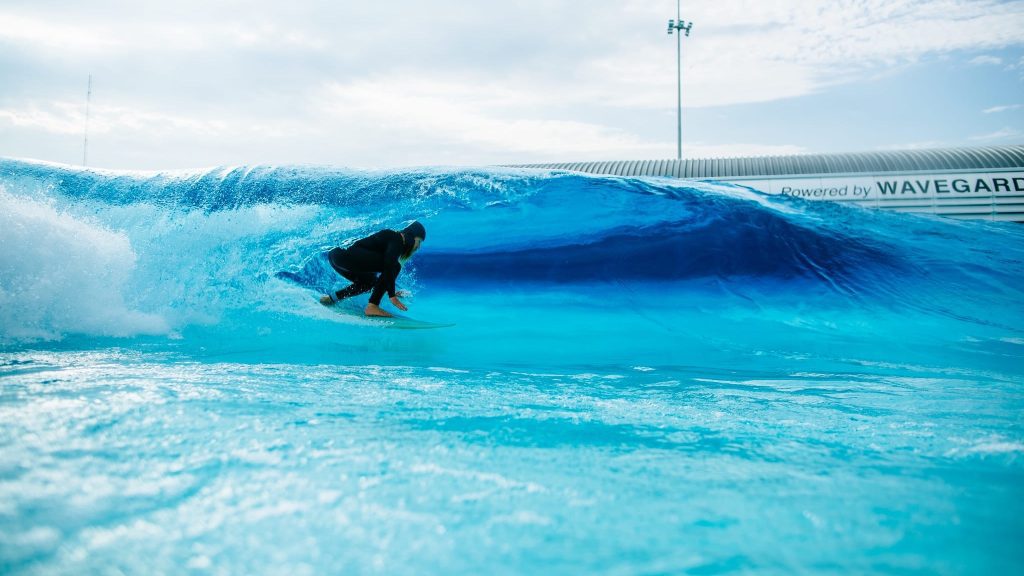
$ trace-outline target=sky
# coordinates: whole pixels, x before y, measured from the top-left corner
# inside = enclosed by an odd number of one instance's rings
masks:
[[[93,76],[88,125],[88,166],[120,169],[170,169],[253,164],[313,164],[370,168],[434,165],[465,166],[548,162],[674,158],[676,154],[676,36],[667,35],[667,21],[677,15],[674,0],[521,0],[506,3],[459,0],[373,2],[342,0],[177,0],[171,2],[96,0],[0,0],[0,156],[83,164],[88,78]],[[1024,143],[1024,0],[687,0],[682,3],[683,19],[694,22],[690,38],[683,39],[683,154],[686,158],[860,151]]]

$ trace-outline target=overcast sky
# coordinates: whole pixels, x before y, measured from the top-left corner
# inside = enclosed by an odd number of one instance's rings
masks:
[[[676,39],[665,32],[677,6],[673,0],[521,0],[501,3],[464,0],[359,2],[346,0],[177,0],[170,2],[95,0],[0,0],[0,155],[81,164],[88,75],[93,75],[88,164],[98,167],[159,169],[238,164],[326,164],[359,167],[454,165],[675,157],[676,148]],[[1024,0],[690,0],[683,2],[683,18],[694,22],[692,35],[683,42],[684,156],[694,157],[1024,143]]]

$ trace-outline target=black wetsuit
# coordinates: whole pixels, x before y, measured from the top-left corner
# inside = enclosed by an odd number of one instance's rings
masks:
[[[364,293],[373,290],[369,302],[379,306],[385,291],[391,297],[395,297],[395,281],[401,270],[399,258],[406,250],[405,241],[401,233],[391,230],[382,230],[372,235],[359,240],[347,249],[336,247],[328,252],[328,258],[331,265],[338,273],[354,284],[335,293],[335,298],[339,300]]]

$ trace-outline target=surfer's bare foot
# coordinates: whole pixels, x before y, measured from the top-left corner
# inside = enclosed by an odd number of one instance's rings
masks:
[[[364,308],[364,313],[366,316],[377,317],[393,317],[392,314],[382,309],[377,305],[373,304],[369,304]]]
[[[322,305],[327,306],[331,306],[335,303],[329,295],[322,295],[319,301]]]

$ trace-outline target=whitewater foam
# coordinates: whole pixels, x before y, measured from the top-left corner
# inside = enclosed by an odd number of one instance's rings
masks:
[[[105,336],[121,336],[168,333],[168,325],[162,317],[132,307],[126,301],[126,286],[136,265],[136,255],[126,234],[108,229],[101,224],[60,211],[51,203],[14,195],[0,188],[0,294],[0,342],[40,339],[56,339],[69,332]]]

